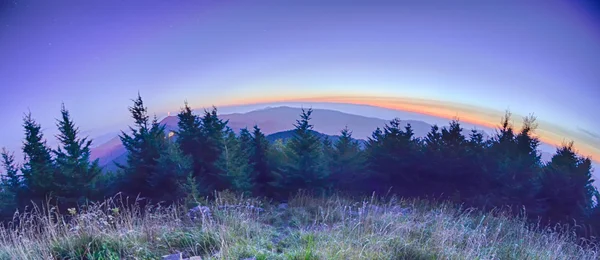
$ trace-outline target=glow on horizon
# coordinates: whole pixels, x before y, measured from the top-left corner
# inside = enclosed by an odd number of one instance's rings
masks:
[[[452,102],[413,98],[366,96],[335,96],[308,96],[291,98],[275,97],[270,98],[240,99],[233,100],[229,103],[224,104],[224,106],[231,106],[291,102],[310,102],[341,103],[359,105],[366,105],[383,108],[416,113],[444,118],[451,120],[457,118],[461,121],[490,128],[497,128],[500,124],[502,118],[506,111],[501,111],[480,107]],[[534,133],[542,142],[555,146],[560,146],[570,141],[574,142],[575,147],[581,155],[588,156],[596,162],[600,162],[600,143],[590,138],[548,122],[541,118],[536,118],[537,128]],[[514,128],[518,131],[522,125],[524,116],[509,110],[512,113],[511,122]],[[535,116],[535,112],[531,115]]]

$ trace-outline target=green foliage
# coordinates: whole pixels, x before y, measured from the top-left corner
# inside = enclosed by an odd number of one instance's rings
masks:
[[[254,126],[254,130],[251,139],[249,155],[249,163],[253,168],[254,194],[270,197],[274,195],[274,187],[275,178],[273,172],[273,160],[270,160],[269,156],[272,152],[272,149],[265,135],[263,134],[258,126]]]
[[[148,181],[150,188],[156,191],[153,195],[154,199],[170,203],[175,202],[183,198],[188,194],[183,185],[190,180],[186,179],[193,174],[192,162],[190,157],[183,154],[177,143],[172,142],[168,142],[165,149],[160,152],[160,156],[157,160],[157,168],[148,177]]]
[[[56,195],[58,202],[66,207],[72,207],[79,203],[80,204],[84,203],[88,200],[98,200],[100,194],[94,193],[97,191],[98,177],[101,171],[97,160],[90,162],[90,156],[91,154],[90,147],[93,141],[86,138],[79,138],[80,133],[71,118],[63,103],[61,110],[61,118],[57,124],[59,132],[57,138],[60,144],[57,150],[53,151],[55,155],[55,163],[56,169],[55,178],[56,184],[59,189]]]
[[[224,156],[225,139],[227,132],[227,122],[220,119],[217,114],[217,109],[213,107],[213,110],[204,110],[204,116],[200,119],[201,127],[200,146],[195,148],[201,150],[199,153],[199,158],[195,159],[201,161],[203,165],[202,179],[201,182],[205,185],[205,189],[210,193],[215,190],[222,190],[228,187],[227,179],[222,178],[223,174],[221,166],[216,162]]]
[[[121,259],[122,250],[118,242],[106,237],[94,237],[85,235],[87,236],[74,237],[70,239],[57,242],[52,248],[53,254],[57,259],[86,259],[109,260],[114,260]]]
[[[582,223],[589,215],[592,211],[594,205],[592,199],[596,196],[597,192],[592,185],[591,162],[590,158],[583,158],[577,155],[573,148],[572,142],[559,148],[545,169],[542,179],[541,191],[538,195],[538,199],[543,200],[547,206],[544,216],[551,220],[558,221],[568,221],[575,220]]]
[[[243,193],[249,193],[252,189],[252,170],[252,166],[248,164],[249,160],[247,151],[243,150],[241,140],[237,139],[233,131],[228,130],[224,140],[223,150],[221,155],[216,163],[220,173],[221,173],[222,183],[227,183],[227,189],[229,187],[235,191]]]
[[[184,155],[189,156],[193,165],[193,176],[196,178],[201,178],[205,168],[202,158],[202,154],[203,150],[200,148],[204,139],[202,134],[202,130],[200,118],[196,115],[195,116],[186,101],[184,108],[183,107],[178,115],[178,131],[176,132],[177,142]]]
[[[320,190],[326,187],[328,174],[323,154],[322,145],[317,136],[310,131],[313,127],[309,122],[313,109],[303,110],[300,118],[295,125],[294,137],[288,141],[285,155],[288,161],[283,170],[283,184],[293,192],[299,189],[316,190]]]
[[[156,118],[150,123],[147,113],[147,109],[144,105],[140,95],[137,99],[133,100],[134,105],[129,108],[135,123],[134,127],[130,127],[131,135],[123,132],[120,137],[122,142],[128,153],[127,161],[127,165],[119,167],[123,170],[123,179],[121,183],[121,190],[134,197],[138,195],[149,196],[156,193],[149,184],[149,179],[157,170],[158,163],[157,161],[160,157],[161,151],[165,150],[167,143],[166,136],[164,132],[164,126],[159,124]]]
[[[365,180],[364,171],[365,158],[363,153],[360,148],[358,141],[352,139],[352,133],[348,128],[344,128],[341,132],[341,136],[331,149],[325,149],[327,157],[330,157],[330,164],[331,180],[333,187],[344,190],[356,191],[360,189],[359,185]]]
[[[169,204],[183,200],[187,208],[195,206],[217,191],[232,190],[238,194],[249,194],[282,200],[299,190],[307,190],[312,193],[337,190],[356,195],[394,193],[408,198],[433,197],[486,211],[496,208],[511,208],[512,214],[523,213],[531,220],[541,219],[543,224],[584,223],[577,233],[590,237],[600,231],[600,194],[593,186],[591,159],[578,156],[571,143],[560,148],[548,164],[543,163],[538,148],[541,142],[535,135],[536,124],[533,116],[526,117],[520,131],[510,124],[511,115],[507,112],[496,134],[487,140],[480,131],[473,130],[467,135],[458,120],[453,120],[445,127],[434,126],[424,138],[415,138],[411,124],[404,125],[399,119],[392,120],[382,128],[376,128],[363,149],[360,143],[352,138],[352,132],[345,127],[335,142],[314,130],[310,122],[312,109],[304,110],[294,125],[295,129],[284,134],[285,142],[280,139],[270,142],[257,125],[252,131],[241,129],[238,136],[217,114],[217,109],[205,110],[202,116],[195,115],[186,102],[178,116],[179,122],[175,135],[166,135],[164,126],[155,118],[151,120],[139,94],[129,109],[134,121],[129,133],[122,132],[120,138],[127,151],[127,163],[114,173],[100,174],[97,161],[90,162],[90,139],[82,138],[64,105],[61,110],[62,117],[57,121],[59,147],[54,151],[47,147],[39,125],[28,114],[24,119],[25,139],[23,145],[24,161],[19,174],[12,155],[3,149],[2,162],[5,173],[0,184],[0,207],[3,218],[32,202],[39,203],[48,197],[58,199],[59,209],[121,192],[129,196],[141,196]],[[285,218],[289,227],[311,225],[305,221],[313,214],[323,214],[323,208],[312,212],[301,212]],[[396,252],[396,257],[434,257],[419,248],[407,247]],[[315,246],[290,250],[290,257],[313,258]],[[101,246],[90,242],[97,252],[104,252]],[[81,257],[109,257],[109,253]],[[431,235],[430,230],[419,235]],[[187,233],[180,240],[187,241]]]
[[[55,177],[56,170],[51,155],[51,150],[47,145],[42,133],[41,127],[32,117],[30,113],[25,116],[23,125],[25,132],[25,138],[23,146],[24,162],[21,170],[23,178],[24,189],[23,194],[23,201],[32,201],[38,203],[44,200],[53,193],[59,191]]]
[[[408,124],[402,129],[400,119],[394,119],[387,124],[382,131],[378,127],[369,140],[366,151],[369,162],[369,170],[371,174],[369,183],[376,192],[384,193],[391,187],[400,188],[396,191],[403,191],[400,187],[417,187],[421,177],[416,169],[418,169],[418,161],[420,152],[419,145],[419,140],[414,138],[414,133],[410,124]],[[410,190],[404,190],[406,195],[410,195]]]
[[[22,195],[22,185],[20,177],[18,174],[18,169],[14,161],[14,155],[3,148],[1,154],[1,162],[0,164],[4,170],[4,174],[1,179],[0,186],[0,217],[5,218],[11,217],[17,208],[19,204],[18,198]]]

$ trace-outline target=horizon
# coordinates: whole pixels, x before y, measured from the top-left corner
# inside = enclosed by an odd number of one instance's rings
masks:
[[[365,104],[341,103],[337,102],[293,101],[278,101],[280,102],[262,103],[257,103],[238,105],[228,105],[216,107],[218,115],[245,114],[256,111],[271,109],[284,108],[304,109],[311,108],[317,110],[329,110],[357,116],[380,119],[388,121],[397,118],[403,121],[420,121],[432,125],[437,125],[441,128],[447,126],[451,120],[458,119],[463,127],[463,133],[466,134],[472,129],[483,131],[491,137],[497,131],[500,124],[492,125],[486,125],[465,121],[459,117],[446,117],[417,112],[400,110],[396,109]],[[109,130],[96,131],[89,129],[80,129],[81,133],[86,137],[93,140],[92,147],[97,147],[118,136],[122,131],[126,131],[131,126],[131,122],[123,122],[119,125]],[[50,147],[54,147],[57,141],[54,136],[58,131],[55,128],[47,127],[42,125],[43,134]],[[572,140],[567,140],[560,144],[549,143],[542,140],[539,151],[543,153],[553,153],[556,149]],[[168,117],[177,117],[178,110],[176,111],[167,111],[152,113],[151,116],[156,116],[160,123]],[[519,116],[512,113],[511,123],[515,130],[520,130],[522,121]],[[594,163],[595,168],[600,168],[600,160],[595,156],[583,153],[579,149],[578,154],[591,158]],[[7,146],[3,146],[15,155],[21,155],[20,146],[11,148]],[[195,113],[200,114],[204,111],[214,106],[203,106],[205,107],[192,108]],[[577,142],[574,142],[575,147],[577,150],[579,146]],[[498,123],[502,117],[498,117]],[[291,130],[294,125],[290,125]]]
[[[151,114],[163,115],[178,110],[186,99],[194,107],[228,107],[280,103],[344,103],[366,105],[448,119],[459,117],[461,121],[488,127],[495,127],[506,109],[511,110],[517,128],[522,117],[534,112],[539,124],[538,133],[542,141],[557,146],[572,139],[581,154],[600,160],[600,122],[594,108],[598,104],[600,75],[594,70],[600,66],[600,10],[593,3],[557,1],[489,1],[463,5],[432,1],[392,3],[374,2],[370,4],[326,2],[315,4],[300,2],[283,4],[275,1],[267,1],[260,4],[145,1],[142,9],[139,2],[104,1],[100,3],[69,1],[38,2],[12,1],[1,4],[0,33],[0,55],[5,58],[0,67],[0,78],[3,131],[0,145],[18,151],[22,137],[22,114],[29,111],[42,126],[47,139],[52,140],[61,103],[65,103],[75,122],[86,134],[98,136],[129,125],[127,110],[135,93],[141,93]]]

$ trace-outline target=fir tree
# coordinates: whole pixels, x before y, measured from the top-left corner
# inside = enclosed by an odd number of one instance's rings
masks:
[[[294,136],[288,142],[288,151],[286,155],[289,161],[285,169],[284,175],[286,187],[291,191],[302,189],[320,190],[326,186],[327,174],[324,163],[322,149],[322,144],[317,136],[311,131],[313,127],[309,122],[312,113],[312,109],[304,110],[303,108],[301,117],[295,124]]]
[[[23,144],[24,163],[21,170],[23,177],[24,193],[24,201],[32,201],[35,203],[39,203],[49,198],[52,192],[57,190],[55,176],[55,170],[51,154],[51,149],[47,146],[42,134],[41,127],[32,117],[30,113],[25,116],[23,126],[25,130],[25,140]]]
[[[253,172],[254,192],[255,194],[269,197],[274,195],[273,187],[275,179],[273,175],[271,161],[268,159],[272,149],[270,147],[265,135],[261,131],[259,127],[255,125],[251,141],[252,148],[249,159],[250,163],[253,167]]]
[[[18,173],[18,167],[15,162],[14,154],[10,153],[3,147],[1,154],[2,163],[1,164],[5,172],[5,174],[2,181],[5,185],[6,190],[16,196],[21,193],[23,188],[22,183],[21,177]]]
[[[173,142],[169,142],[164,150],[161,151],[160,156],[157,161],[156,171],[153,171],[149,177],[149,187],[158,192],[153,195],[155,199],[169,203],[175,202],[187,196],[187,191],[185,186],[188,181],[188,176],[192,176],[193,170],[192,161],[190,157],[183,154],[177,143]],[[197,186],[197,183],[192,184]]]
[[[101,171],[97,160],[90,162],[90,156],[91,154],[90,147],[93,141],[86,138],[79,138],[80,133],[71,118],[63,103],[61,110],[61,119],[59,119],[57,124],[59,132],[57,138],[60,143],[58,149],[54,151],[57,170],[55,180],[60,189],[57,195],[60,203],[69,206],[74,206],[74,204],[84,202],[89,199],[96,199],[97,183],[97,178]]]
[[[189,156],[192,162],[193,174],[194,178],[200,178],[205,169],[204,163],[202,159],[202,144],[204,140],[202,133],[201,121],[199,117],[193,113],[187,102],[178,115],[179,122],[178,120],[177,142],[184,155]]]
[[[333,143],[330,139],[329,136],[325,136],[322,141],[322,157],[324,168],[324,170],[328,176],[331,176],[332,172],[334,151],[334,147]],[[333,183],[329,182],[327,184],[327,189],[331,189]]]
[[[267,153],[268,163],[273,181],[271,182],[272,190],[271,190],[273,197],[280,199],[287,199],[289,192],[287,185],[287,180],[285,172],[287,167],[290,163],[290,159],[286,155],[291,153],[287,144],[288,143],[284,143],[282,139],[276,139],[273,143],[269,148]],[[264,182],[259,182],[257,177],[257,185]]]
[[[532,136],[535,126],[535,118],[531,117],[525,118],[523,127],[521,131],[516,134],[509,122],[511,114],[507,112],[504,118],[499,132],[491,142],[490,151],[493,160],[487,172],[492,190],[489,192],[493,194],[493,199],[489,200],[490,207],[507,205],[516,208],[526,207],[529,215],[536,215],[540,213],[539,204],[536,200],[535,197],[539,189],[539,176],[541,169],[541,165],[539,153],[537,147],[539,143],[538,139]]]
[[[5,219],[11,217],[17,208],[19,204],[19,199],[22,195],[22,188],[21,183],[20,176],[18,176],[18,169],[14,161],[14,155],[10,153],[5,149],[3,147],[1,155],[1,164],[4,171],[0,184],[1,191],[0,192],[0,216]]]
[[[593,199],[597,192],[593,185],[593,181],[591,171],[591,159],[581,157],[576,154],[573,147],[573,141],[559,148],[545,169],[542,181],[541,191],[537,197],[545,202],[546,209],[545,215],[548,220],[555,222],[559,222],[563,221],[570,222],[574,221],[581,222],[591,214],[593,207]]]
[[[466,138],[462,133],[463,130],[458,120],[453,120],[450,123],[448,128],[444,127],[441,132],[441,140],[443,144],[442,151],[443,156],[439,158],[441,168],[438,172],[437,180],[439,185],[437,185],[438,192],[444,193],[449,196],[452,196],[455,201],[460,202],[460,196],[465,196],[465,192],[478,184],[473,183],[472,175],[467,165],[472,163],[466,160],[467,148],[468,148]]]
[[[211,194],[213,190],[221,190],[227,188],[228,184],[222,179],[223,172],[220,171],[223,169],[217,166],[217,162],[223,155],[224,145],[227,128],[227,122],[220,119],[217,114],[217,110],[214,106],[211,111],[205,110],[204,115],[201,119],[201,140],[199,157],[193,160],[197,159],[202,162],[203,166],[202,179],[203,183],[206,184],[205,190],[209,191]]]
[[[399,119],[394,119],[387,124],[382,131],[378,128],[373,134],[369,141],[367,148],[367,152],[369,160],[368,164],[371,172],[370,178],[370,182],[375,191],[382,193],[386,191],[393,186],[407,193],[413,193],[413,189],[418,186],[420,175],[415,169],[417,170],[419,146],[418,140],[414,139],[414,135],[411,125],[407,124],[403,129],[400,125],[401,123]]]
[[[133,100],[134,105],[129,108],[135,123],[134,127],[130,127],[131,135],[123,132],[120,138],[128,153],[127,162],[127,166],[120,166],[123,170],[123,178],[121,190],[127,194],[134,196],[142,195],[147,196],[156,192],[152,190],[149,184],[149,178],[157,169],[157,162],[161,153],[166,147],[166,136],[164,132],[164,126],[159,124],[156,118],[150,123],[147,113],[147,109],[144,105],[141,97],[139,94],[137,99]]]
[[[237,139],[234,132],[228,129],[223,143],[223,151],[216,164],[221,175],[221,182],[227,184],[226,188],[230,188],[238,192],[247,193],[251,192],[252,188],[251,176],[252,170],[251,165],[248,164],[249,160],[247,152],[243,151],[240,140]]]
[[[360,188],[358,184],[362,183],[365,177],[363,173],[364,157],[360,148],[360,144],[352,138],[352,132],[346,127],[341,132],[341,136],[334,145],[331,157],[331,179],[334,186],[338,189],[352,191],[356,191]]]
[[[248,157],[252,152],[253,145],[252,144],[252,136],[248,129],[243,127],[240,131],[239,137],[240,147],[241,151]],[[251,164],[250,160],[249,163]]]

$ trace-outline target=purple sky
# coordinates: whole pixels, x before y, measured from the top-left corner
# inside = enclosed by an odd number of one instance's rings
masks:
[[[105,1],[2,1],[0,15],[0,104],[2,125],[0,144],[14,150],[19,148],[23,133],[21,127],[23,113],[29,109],[46,130],[47,137],[55,133],[55,120],[59,115],[60,103],[64,102],[78,124],[93,136],[119,129],[129,122],[127,108],[139,90],[152,111],[161,115],[169,111],[176,111],[186,98],[194,106],[219,105],[326,95],[362,95],[435,100],[442,104],[449,102],[480,107],[486,110],[500,111],[510,108],[515,114],[524,115],[534,112],[540,120],[565,127],[571,132],[565,139],[589,140],[590,147],[600,144],[600,117],[597,112],[600,101],[600,25],[598,8],[581,1],[443,1],[364,1],[357,5],[346,1],[260,1]]]

